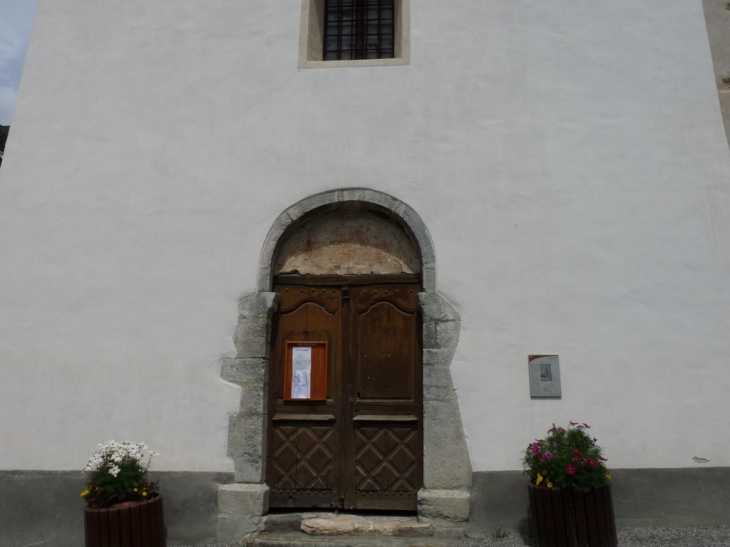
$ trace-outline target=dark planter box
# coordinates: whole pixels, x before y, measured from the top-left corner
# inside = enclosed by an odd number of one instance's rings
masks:
[[[100,509],[85,508],[85,547],[165,547],[165,534],[162,495],[158,495],[151,500],[135,503],[129,506]]]
[[[529,493],[533,532],[536,547],[617,547],[617,540],[610,484],[585,493],[554,488],[539,487],[529,484]]]

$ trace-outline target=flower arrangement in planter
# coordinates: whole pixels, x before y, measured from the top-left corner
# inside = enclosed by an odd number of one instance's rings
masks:
[[[536,545],[595,546],[615,547],[617,543],[610,484],[611,476],[605,464],[607,460],[602,454],[601,448],[596,444],[597,440],[588,434],[589,424],[570,422],[568,429],[553,425],[545,438],[530,443],[524,453],[523,462],[526,474],[530,477],[529,494]]]
[[[605,464],[607,459],[603,457],[601,449],[596,443],[597,439],[590,437],[587,432],[589,425],[571,422],[568,429],[554,426],[549,429],[546,439],[537,440],[529,445],[524,454],[523,463],[526,473],[530,476],[531,482],[537,486],[568,488],[584,492],[608,484],[612,478]]]
[[[80,494],[87,502],[87,506],[94,508],[106,508],[118,503],[141,501],[155,497],[158,493],[158,483],[148,481],[148,471],[153,456],[158,455],[147,448],[144,443],[124,442],[118,443],[112,440],[105,444],[99,444],[92,455],[83,471],[88,475],[87,489]],[[146,451],[148,456],[146,464],[143,462]]]
[[[147,545],[151,547],[164,546],[164,520],[162,506],[162,497],[159,493],[157,481],[151,482],[148,477],[150,463],[155,454],[144,443],[124,442],[119,443],[112,440],[96,448],[83,471],[87,476],[87,488],[79,495],[86,500],[85,517],[86,547],[101,545]]]

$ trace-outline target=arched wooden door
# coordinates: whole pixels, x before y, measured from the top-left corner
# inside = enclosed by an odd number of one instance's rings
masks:
[[[422,437],[422,349],[418,299],[420,287],[413,277],[380,279],[361,276],[329,278],[313,276],[289,285],[282,275],[275,288],[281,299],[273,328],[270,366],[267,471],[271,507],[310,507],[354,509],[416,510],[416,495],[422,484],[423,468]],[[284,400],[286,342],[327,341],[328,347],[327,398],[321,401]]]

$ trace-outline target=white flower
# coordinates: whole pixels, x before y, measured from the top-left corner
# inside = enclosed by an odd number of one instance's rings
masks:
[[[149,459],[145,468],[149,468],[151,458],[159,454],[148,449],[146,443],[137,443],[128,441],[118,442],[111,440],[104,444],[100,444],[92,451],[92,455],[83,471],[89,473],[97,472],[103,469],[107,469],[110,474],[115,477],[121,472],[121,463],[131,463],[130,460],[137,462],[141,469],[143,465],[142,461],[146,451],[149,455]]]

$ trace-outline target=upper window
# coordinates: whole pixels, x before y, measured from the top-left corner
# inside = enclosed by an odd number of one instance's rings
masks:
[[[319,68],[349,66],[401,65],[410,63],[410,0],[302,0],[302,14],[299,62],[299,68]]]
[[[325,0],[325,24],[323,57],[325,61],[338,60],[394,58],[395,28],[394,0]]]

